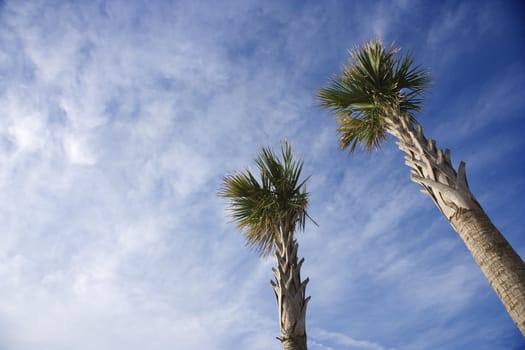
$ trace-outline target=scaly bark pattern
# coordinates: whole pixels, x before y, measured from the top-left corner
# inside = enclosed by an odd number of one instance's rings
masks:
[[[277,268],[272,268],[276,279],[271,282],[277,301],[279,314],[280,328],[280,337],[277,338],[282,342],[282,350],[306,350],[307,346],[306,329],[305,320],[307,304],[311,297],[305,297],[305,291],[308,279],[301,282],[300,271],[304,258],[299,261],[297,256],[298,244],[293,237],[293,231],[289,232],[280,228],[280,237],[275,243],[275,256]]]
[[[521,332],[525,337],[525,265],[520,257],[504,237],[492,223],[470,190],[467,182],[464,161],[460,163],[457,171],[453,168],[450,157],[450,150],[443,151],[437,148],[434,140],[427,140],[423,133],[421,125],[414,121],[407,115],[392,113],[397,117],[386,119],[388,132],[398,139],[398,147],[404,152],[406,164],[411,168],[411,179],[422,187],[422,192],[430,196],[464,242],[511,317]]]

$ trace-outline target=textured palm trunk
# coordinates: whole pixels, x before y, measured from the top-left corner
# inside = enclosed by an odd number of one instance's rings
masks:
[[[492,223],[468,187],[465,170],[465,163],[461,162],[457,172],[452,166],[448,149],[444,152],[436,147],[434,140],[427,140],[423,134],[422,127],[407,116],[398,114],[395,118],[387,120],[387,131],[398,139],[398,146],[405,154],[405,162],[411,169],[411,179],[423,187],[422,192],[430,196],[434,202],[454,228],[465,244],[520,331],[525,337],[525,265],[520,257],[504,237]]]
[[[310,297],[305,298],[305,291],[308,279],[301,281],[300,270],[304,258],[299,261],[297,257],[298,245],[294,239],[292,230],[280,229],[280,235],[279,239],[275,244],[275,256],[277,267],[273,269],[275,277],[275,281],[271,281],[272,286],[276,296],[278,306],[280,326],[280,337],[277,338],[281,341],[283,350],[307,350],[307,345],[305,320],[307,304]]]

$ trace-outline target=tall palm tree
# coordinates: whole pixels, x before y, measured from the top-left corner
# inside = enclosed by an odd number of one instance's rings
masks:
[[[465,164],[462,160],[456,172],[450,160],[450,150],[438,149],[434,140],[427,139],[413,113],[421,109],[423,92],[429,86],[430,76],[426,71],[415,65],[410,54],[400,55],[397,46],[384,47],[378,39],[351,51],[351,58],[341,74],[331,80],[328,87],[320,89],[318,95],[322,106],[335,112],[339,123],[340,147],[353,153],[359,144],[368,152],[379,148],[389,133],[397,139],[398,146],[405,155],[405,163],[411,170],[411,180],[420,185],[423,193],[428,194],[463,241],[521,332],[525,337],[525,265],[520,257],[493,224],[469,189],[465,169]]]
[[[269,148],[263,148],[256,161],[260,176],[258,180],[249,169],[244,173],[226,176],[223,180],[223,185],[219,195],[229,200],[229,211],[239,230],[244,233],[247,245],[253,248],[262,255],[266,256],[274,252],[277,267],[272,269],[276,280],[271,282],[277,300],[280,325],[280,339],[283,350],[306,350],[307,346],[305,321],[306,309],[310,297],[305,297],[305,289],[309,278],[301,282],[300,271],[304,258],[299,261],[297,256],[298,244],[294,238],[295,229],[304,230],[307,215],[308,195],[305,189],[305,180],[300,182],[302,162],[293,159],[291,146],[287,142],[281,148],[281,159]]]

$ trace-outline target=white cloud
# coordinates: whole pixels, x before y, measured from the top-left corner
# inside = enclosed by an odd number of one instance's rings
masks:
[[[385,350],[388,349],[376,343],[363,340],[357,340],[347,335],[335,332],[329,332],[325,330],[319,329],[314,329],[311,333],[313,338],[317,340],[322,342],[327,341],[334,344],[335,348],[341,349],[364,350]],[[325,347],[321,344],[317,344],[320,348],[327,349],[333,349],[329,347]]]
[[[73,164],[86,165],[94,165],[97,160],[94,152],[90,149],[84,137],[82,138],[71,135],[64,138],[64,147],[69,159]]]
[[[43,125],[35,123],[31,119],[30,117],[18,121],[14,124],[7,127],[8,137],[13,140],[17,147],[21,150],[26,150],[30,151],[38,149],[43,146],[43,139],[42,135],[43,131]]]
[[[188,2],[151,4],[136,2],[49,3],[9,2],[1,9],[0,49],[0,113],[0,220],[3,230],[0,240],[0,298],[0,345],[13,350],[150,348],[161,349],[266,349],[279,346],[276,305],[270,286],[272,259],[261,259],[243,246],[243,238],[224,217],[224,202],[215,195],[223,175],[250,166],[260,146],[274,145],[287,136],[305,160],[305,175],[312,175],[308,188],[312,193],[311,213],[321,226],[309,225],[306,233],[298,237],[312,299],[308,322],[311,327],[311,347],[318,349],[383,349],[386,345],[399,348],[431,347],[451,329],[445,323],[487,300],[474,293],[481,283],[472,272],[474,268],[459,241],[440,237],[451,233],[430,202],[410,182],[400,154],[389,142],[381,155],[348,157],[336,150],[335,125],[316,109],[315,90],[332,72],[333,57],[369,34],[393,31],[411,6],[404,1],[373,7],[349,5],[226,3],[220,8],[203,3]],[[441,321],[426,339],[411,330]],[[462,326],[449,339],[465,338]],[[410,340],[399,339],[399,330],[405,331]]]
[[[45,120],[40,112],[28,106],[21,99],[10,96],[10,98],[6,99],[2,107],[2,112],[9,116],[3,119],[2,125],[0,130],[4,135],[12,144],[18,152],[34,152],[42,149],[46,143],[50,133],[46,129]]]

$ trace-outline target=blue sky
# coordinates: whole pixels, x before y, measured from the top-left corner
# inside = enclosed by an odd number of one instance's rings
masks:
[[[525,7],[518,1],[240,1],[3,1],[0,6],[0,218],[0,348],[8,350],[221,349],[279,349],[277,311],[270,283],[273,260],[261,258],[244,247],[243,239],[225,215],[225,202],[216,196],[223,175],[251,166],[261,146],[276,146],[287,137],[304,163],[311,199],[310,213],[318,223],[298,236],[304,276],[311,277],[307,291],[312,297],[307,315],[309,350],[465,349],[524,349],[525,342],[458,237],[431,202],[410,179],[401,153],[390,139],[378,153],[349,156],[337,149],[336,120],[327,112],[319,109],[315,94],[347,61],[348,49],[377,37],[411,51],[435,79],[419,118],[428,137],[435,138],[441,148],[451,148],[453,162],[466,161],[470,187],[489,215],[521,256],[525,255],[524,177],[525,77]]]

